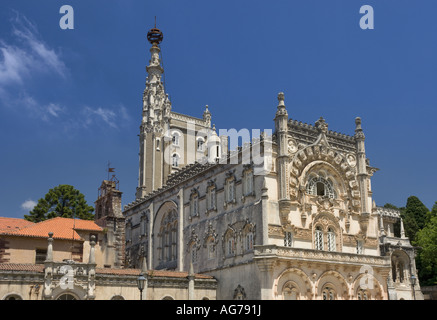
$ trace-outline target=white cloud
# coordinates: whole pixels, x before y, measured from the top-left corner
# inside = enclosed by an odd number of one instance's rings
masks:
[[[34,201],[29,199],[27,200],[21,204],[21,208],[28,211],[34,210],[33,209],[37,204],[38,203]]]
[[[87,127],[94,123],[102,122],[112,128],[117,129],[120,125],[123,126],[127,125],[130,121],[130,117],[126,109],[122,104],[115,109],[101,108],[103,107],[93,108],[87,106],[83,109],[83,113],[84,119],[83,124]]]
[[[30,22],[26,17],[16,12],[16,16],[12,21],[12,26],[14,38],[14,44],[8,43],[0,39],[0,86],[18,84],[22,84],[24,80],[35,74],[46,73],[54,73],[64,78],[68,70],[58,54],[42,40],[35,25]]]

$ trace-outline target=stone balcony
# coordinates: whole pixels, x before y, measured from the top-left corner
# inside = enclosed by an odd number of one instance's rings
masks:
[[[390,258],[386,257],[369,255],[355,254],[339,252],[324,251],[311,249],[293,248],[274,245],[254,246],[254,260],[260,260],[271,259],[284,261],[307,262],[311,263],[334,264],[338,264],[354,266],[367,265],[374,267],[390,267]]]

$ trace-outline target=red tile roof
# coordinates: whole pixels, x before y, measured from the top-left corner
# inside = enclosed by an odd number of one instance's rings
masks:
[[[40,272],[44,271],[44,264],[32,264],[10,263],[0,263],[0,271],[19,271]],[[142,270],[138,269],[126,269],[104,268],[96,268],[96,274],[104,274],[120,276],[138,276]],[[147,273],[149,277],[156,277],[179,278],[187,278],[189,272],[182,272],[163,270],[148,270]],[[195,279],[214,279],[214,277],[208,275],[200,274],[195,274]]]
[[[17,230],[30,225],[34,224],[35,223],[20,218],[16,218],[0,217],[0,232],[6,231]]]
[[[59,239],[84,241],[76,231],[77,230],[83,230],[99,232],[104,230],[93,221],[58,217],[52,219],[51,219],[29,225],[17,230],[11,230],[9,231],[1,230],[0,234],[6,235],[27,237],[48,238],[48,233],[53,231],[53,239]]]
[[[30,264],[10,263],[0,263],[0,272],[1,270],[12,271],[20,271],[39,272],[43,272],[44,270],[44,265],[40,264]]]
[[[142,270],[138,269],[127,269],[105,268],[96,268],[96,274],[100,274],[123,275],[133,275],[138,276]],[[188,272],[183,272],[164,270],[148,270],[147,273],[149,277],[160,277],[181,278],[185,278],[188,276]],[[212,276],[201,274],[195,274],[195,279],[214,279]]]

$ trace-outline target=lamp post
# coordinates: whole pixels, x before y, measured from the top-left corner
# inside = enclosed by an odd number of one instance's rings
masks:
[[[415,287],[414,289],[416,282],[417,278],[413,275],[411,275],[410,280],[413,292],[413,299],[416,300],[415,293]]]
[[[146,279],[143,274],[142,271],[137,279],[137,286],[140,292],[140,300],[142,300],[142,291],[144,290]]]

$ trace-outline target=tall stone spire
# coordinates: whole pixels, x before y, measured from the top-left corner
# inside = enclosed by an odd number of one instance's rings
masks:
[[[275,123],[275,129],[277,137],[278,153],[278,158],[279,202],[279,207],[281,222],[284,225],[288,223],[291,203],[288,186],[288,176],[287,172],[288,162],[288,152],[287,148],[288,144],[288,115],[284,101],[284,93],[280,92],[277,97],[278,101],[277,111],[274,119]]]
[[[164,156],[162,150],[165,150],[165,144],[170,139],[164,139],[169,129],[170,121],[171,104],[168,95],[165,91],[163,79],[164,70],[162,66],[160,55],[161,50],[159,46],[163,39],[163,33],[157,28],[155,23],[155,27],[149,30],[147,34],[147,39],[152,46],[150,47],[151,58],[148,66],[146,66],[147,75],[146,82],[146,87],[143,93],[143,97],[142,118],[139,137],[140,142],[139,165],[139,180],[136,194],[136,198],[142,198],[148,193],[162,186],[167,172],[171,170],[170,164],[166,164],[163,160]]]
[[[361,196],[361,206],[360,225],[361,229],[365,234],[368,226],[370,211],[371,213],[368,185],[369,175],[367,172],[367,163],[365,149],[365,136],[361,124],[361,117],[356,117],[355,122],[356,125],[354,138],[356,143],[357,166],[358,172],[357,174]]]

